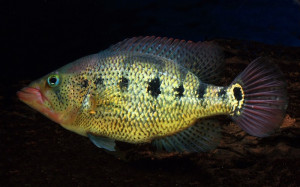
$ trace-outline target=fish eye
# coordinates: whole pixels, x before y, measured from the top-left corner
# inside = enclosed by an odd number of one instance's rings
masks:
[[[56,87],[59,83],[59,76],[55,74],[54,75],[50,75],[47,80],[48,85],[51,87]]]

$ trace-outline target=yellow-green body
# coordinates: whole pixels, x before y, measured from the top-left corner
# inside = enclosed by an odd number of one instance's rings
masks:
[[[159,150],[196,152],[210,150],[218,144],[220,135],[220,123],[205,118],[216,115],[230,115],[234,122],[251,135],[262,137],[267,136],[279,127],[284,116],[287,104],[286,84],[282,72],[266,59],[256,59],[227,87],[213,86],[222,70],[223,55],[219,47],[209,42],[198,43],[170,38],[150,37],[134,37],[115,44],[108,49],[99,53],[82,58],[59,69],[33,82],[28,86],[17,92],[18,97],[24,102],[67,129],[87,137],[97,146],[110,151],[115,151],[115,140],[132,143],[152,142]]]
[[[74,120],[69,124],[61,124],[65,127],[82,135],[89,133],[100,136],[108,137],[116,140],[134,143],[148,142],[156,138],[171,135],[183,130],[192,125],[197,119],[215,115],[232,113],[242,103],[234,99],[233,93],[230,87],[225,89],[225,94],[221,95],[220,91],[225,88],[206,84],[200,81],[198,77],[190,71],[184,68],[179,64],[169,59],[148,55],[135,54],[123,55],[113,55],[102,53],[86,57],[66,66],[83,67],[75,74],[70,70],[70,76],[64,74],[66,81],[79,82],[65,91],[74,94],[69,94],[75,106],[80,107]],[[160,93],[157,97],[153,96],[149,90],[149,82],[157,77],[160,81]],[[178,91],[175,90],[182,84],[184,91],[181,97],[178,97]],[[204,94],[200,99],[198,89],[202,86],[205,88]],[[122,77],[128,80],[128,85],[122,85]],[[81,82],[84,81],[89,83],[82,88]],[[100,85],[94,80],[102,78]]]

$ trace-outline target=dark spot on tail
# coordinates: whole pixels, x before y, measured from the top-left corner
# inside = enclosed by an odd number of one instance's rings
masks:
[[[156,97],[161,93],[160,88],[161,83],[159,78],[157,76],[156,78],[150,81],[148,86],[147,91],[154,97]]]
[[[86,79],[84,80],[83,81],[81,87],[86,88],[88,85],[88,80]]]
[[[183,96],[184,88],[182,84],[179,86],[180,87],[174,89],[174,91],[178,92],[174,94],[176,95],[175,96],[180,98],[181,97]]]
[[[233,90],[234,94],[234,96],[239,102],[242,98],[242,95],[241,88],[237,87],[236,86]]]
[[[120,81],[119,85],[122,91],[123,90],[127,90],[128,88],[128,82],[129,82],[127,78],[123,77],[121,79],[121,83]]]
[[[208,86],[204,83],[200,83],[198,90],[197,89],[198,98],[203,98],[203,97],[205,93],[205,91],[207,87]]]
[[[94,82],[95,85],[102,85],[103,84],[103,80],[100,76],[100,78],[97,78]]]

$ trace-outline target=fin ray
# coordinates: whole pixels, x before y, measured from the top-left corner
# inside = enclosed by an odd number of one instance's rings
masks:
[[[91,140],[93,144],[100,148],[103,148],[109,151],[116,151],[115,148],[115,140],[105,137],[92,135],[91,133],[88,133],[88,136],[90,140]]]
[[[176,39],[163,37],[145,36],[147,37],[137,37],[126,39],[110,47],[108,50],[109,51],[117,53],[122,52],[127,52],[144,54],[153,55],[169,59],[174,61],[178,63],[183,67],[190,70],[200,78],[204,82],[213,84],[218,82],[224,65],[224,56],[223,52],[220,47],[216,44],[212,42],[199,42],[195,43],[191,41],[180,40]]]
[[[244,102],[240,116],[236,114],[232,116],[233,120],[244,130],[248,133],[255,136],[262,137],[267,136],[273,132],[274,130],[278,128],[283,120],[287,106],[288,100],[286,88],[286,82],[282,73],[277,66],[272,63],[269,59],[263,58],[258,58],[251,63],[233,82],[232,84],[239,83],[242,87],[244,91]]]
[[[153,140],[153,145],[155,145],[158,150],[165,150],[169,152],[185,152],[183,151],[190,152],[203,152],[208,151],[216,147],[219,142],[220,138],[220,126],[217,120],[204,119],[200,120],[197,120],[195,124],[192,126],[176,134],[169,136]]]

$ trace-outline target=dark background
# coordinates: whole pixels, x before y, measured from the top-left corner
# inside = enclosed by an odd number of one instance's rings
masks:
[[[300,3],[296,0],[168,0],[111,0],[107,1],[93,0],[80,1],[76,0],[53,1],[49,0],[27,1],[0,1],[1,54],[0,97],[0,186],[22,185],[35,186],[47,185],[56,186],[66,185],[79,186],[124,186],[128,185],[151,186],[185,185],[198,186],[282,185],[299,186],[299,140],[300,51]],[[130,158],[126,162],[117,159],[92,145],[87,139],[66,130],[17,100],[15,93],[31,81],[83,56],[98,52],[128,37],[147,35],[164,36],[195,41],[216,40],[226,50],[227,75],[227,84],[252,60],[260,56],[269,56],[276,60],[288,80],[288,88],[290,95],[290,104],[287,112],[297,125],[282,129],[272,137],[264,139],[257,139],[244,134],[230,125],[224,127],[224,140],[215,152],[188,155],[158,154],[152,151],[150,146],[136,146],[128,154]]]
[[[3,63],[11,68],[5,70],[4,75],[14,74],[21,78],[37,78],[65,64],[83,56],[100,51],[117,42],[129,37],[147,35],[164,36],[194,41],[209,40],[217,38],[227,38],[258,41],[269,44],[292,46],[300,46],[300,2],[295,0],[238,0],[234,1],[228,0],[171,0],[167,1],[153,0],[128,0],[124,1],[114,0],[105,1],[97,0],[91,0],[81,1],[75,0],[55,1],[51,0],[25,1],[1,1],[1,42],[4,56]]]

